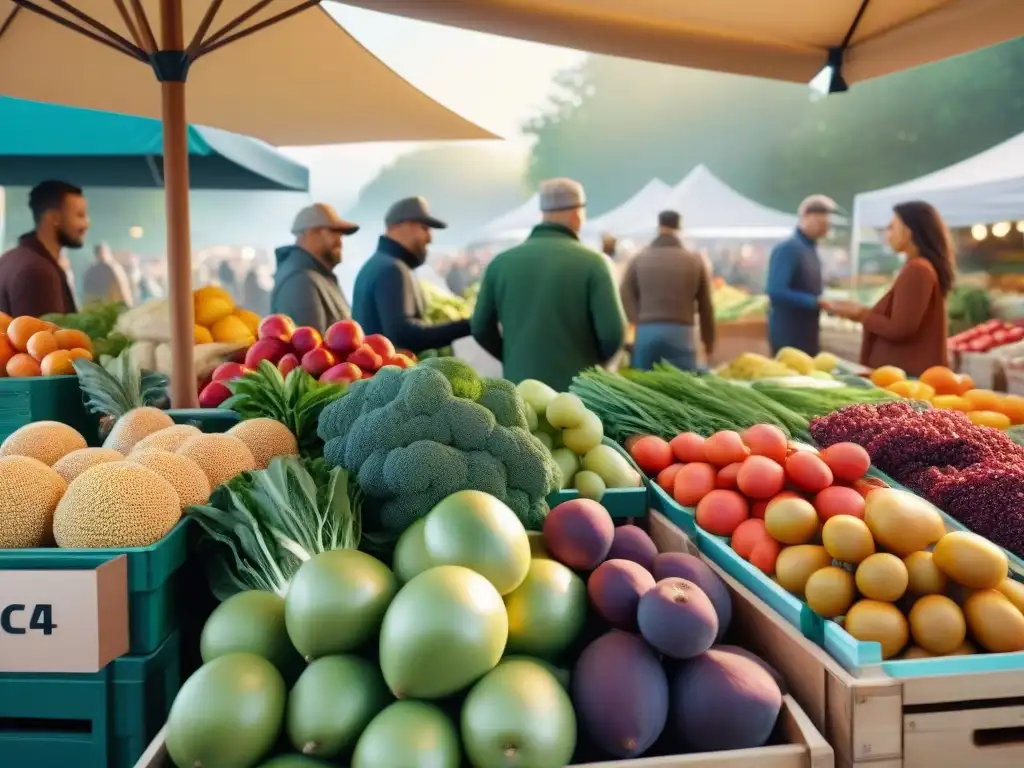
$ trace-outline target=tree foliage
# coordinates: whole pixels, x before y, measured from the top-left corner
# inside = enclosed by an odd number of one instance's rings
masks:
[[[704,163],[729,184],[753,198],[777,208],[792,209],[807,193],[825,192],[847,206],[856,193],[904,181],[968,157],[1024,130],[1024,93],[1018,81],[1024,68],[1024,37],[1002,45],[853,86],[849,92],[812,103],[807,86],[596,56],[589,57],[577,68],[561,73],[550,109],[524,127],[538,138],[528,163],[531,181],[564,174],[584,182],[595,214],[616,206],[654,176],[675,184],[698,163]]]

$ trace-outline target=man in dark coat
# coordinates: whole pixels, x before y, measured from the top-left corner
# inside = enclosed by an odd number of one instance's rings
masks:
[[[425,263],[433,229],[444,229],[448,225],[430,214],[427,202],[421,196],[399,200],[387,212],[385,218],[385,233],[379,240],[377,250],[361,268],[355,280],[353,302],[353,317],[361,326],[366,334],[383,334],[399,349],[409,350],[416,354],[449,346],[455,341],[470,334],[469,320],[461,320],[433,326],[424,320],[426,301],[414,271]]]
[[[35,231],[21,236],[18,246],[0,256],[0,311],[13,317],[25,315],[37,317],[50,313],[68,314],[76,311],[74,297],[65,272],[59,263],[62,248],[82,248],[89,225],[87,206],[82,189],[66,182],[52,180],[42,182],[30,191],[29,204],[35,224]]]
[[[336,322],[350,318],[350,310],[333,270],[342,261],[342,237],[359,231],[358,225],[341,219],[330,205],[318,203],[303,209],[297,215],[292,228],[297,243],[276,249],[277,266],[270,301],[271,313],[288,315],[298,326],[312,326],[321,333]]]

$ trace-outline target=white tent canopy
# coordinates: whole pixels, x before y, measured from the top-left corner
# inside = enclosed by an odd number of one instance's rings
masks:
[[[629,234],[629,228],[635,226],[637,222],[647,220],[649,227],[653,227],[656,222],[657,213],[662,210],[673,191],[672,187],[659,179],[655,178],[651,180],[630,198],[616,208],[587,222],[584,227],[584,233],[588,235],[597,235],[605,233],[617,235],[621,232]]]
[[[539,194],[533,194],[526,202],[489,222],[478,229],[473,237],[473,242],[481,242],[496,241],[508,239],[517,239],[521,237],[540,221],[541,216],[540,211]]]
[[[885,188],[858,194],[854,201],[854,231],[859,232],[861,228],[882,228],[890,221],[893,205],[910,200],[924,200],[937,208],[950,227],[968,227],[975,224],[1024,219],[1024,132],[1006,141],[963,161],[910,181]]]

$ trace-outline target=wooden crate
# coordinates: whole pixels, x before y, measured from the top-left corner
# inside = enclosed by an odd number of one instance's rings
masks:
[[[744,353],[754,353],[770,357],[771,353],[767,333],[767,320],[763,318],[722,323],[716,324],[716,338],[714,356],[715,362],[727,362]]]
[[[786,695],[777,727],[784,743],[752,749],[590,763],[578,768],[752,768],[832,768],[835,764],[832,749],[793,696]],[[652,511],[647,518],[651,535],[661,551],[683,551],[698,555],[697,549],[682,531],[661,514]],[[758,613],[756,603],[761,603],[750,592],[718,571],[732,591],[734,617],[761,616],[760,621],[744,620],[744,626],[760,632],[765,624],[781,625],[781,620],[763,612]],[[134,768],[172,768],[165,746],[165,730],[161,730]],[[794,684],[801,683],[798,673],[793,679]]]

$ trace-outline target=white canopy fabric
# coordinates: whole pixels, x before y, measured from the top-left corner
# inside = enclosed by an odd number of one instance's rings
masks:
[[[633,226],[639,221],[648,220],[650,227],[655,226],[657,213],[666,207],[665,203],[672,194],[672,187],[659,179],[655,178],[651,180],[630,198],[616,208],[587,222],[583,229],[584,235],[599,235],[605,233],[615,236]]]
[[[859,194],[854,199],[854,229],[859,232],[861,228],[882,228],[890,221],[893,205],[910,200],[924,200],[937,208],[950,227],[968,227],[975,224],[1024,219],[1024,132],[1006,141],[965,160],[916,179],[892,186]]]
[[[541,215],[540,211],[539,194],[535,194],[519,206],[492,220],[478,229],[473,238],[473,242],[484,242],[511,239],[517,239],[530,231],[534,225],[540,222]]]

